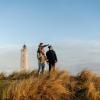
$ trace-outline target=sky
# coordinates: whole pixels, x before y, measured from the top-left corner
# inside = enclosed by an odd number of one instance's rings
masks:
[[[100,60],[99,54],[100,56],[100,4],[100,0],[0,0],[0,46],[1,44],[0,51],[0,63],[2,71],[13,70],[17,70],[17,69],[20,64],[20,50],[23,44],[27,44],[28,48],[29,48],[30,58],[30,66],[36,66],[37,68],[36,62],[36,51],[37,45],[41,42],[52,44],[57,52],[60,61],[59,62],[58,66],[62,66],[62,67],[67,69],[72,72],[76,71],[77,73],[77,69],[81,69],[80,63],[83,66],[87,66],[92,64],[96,66],[100,66],[99,60]],[[96,67],[96,71],[100,70],[100,68]],[[75,68],[71,67],[69,66],[76,66]],[[88,67],[91,69],[95,66],[91,67]],[[35,56],[31,56],[32,54],[35,55]],[[82,67],[83,69],[86,67]]]

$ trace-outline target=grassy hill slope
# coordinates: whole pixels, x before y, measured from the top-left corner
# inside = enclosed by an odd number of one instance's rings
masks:
[[[90,71],[83,71],[77,75],[75,76],[70,75],[68,72],[64,71],[57,71],[53,72],[50,74],[47,72],[46,71],[43,75],[39,75],[35,72],[37,71],[27,72],[26,74],[25,72],[21,73],[13,73],[10,75],[9,76],[5,76],[5,74],[1,73],[0,76],[0,100],[100,100],[100,77],[95,75],[95,74]]]

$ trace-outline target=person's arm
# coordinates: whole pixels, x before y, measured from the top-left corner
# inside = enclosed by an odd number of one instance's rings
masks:
[[[40,51],[38,47],[37,53],[37,57],[39,60],[39,57]]]
[[[55,59],[56,63],[58,61],[57,56],[54,50]]]
[[[49,44],[45,45],[42,46],[43,48],[49,46]]]
[[[41,58],[42,57],[40,53],[37,53],[37,57],[39,61]]]
[[[47,61],[48,63],[48,51],[46,54]]]

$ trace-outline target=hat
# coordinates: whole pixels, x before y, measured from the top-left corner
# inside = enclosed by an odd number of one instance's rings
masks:
[[[40,42],[39,47],[43,46],[43,43],[41,43]]]
[[[52,46],[50,46],[52,45],[48,46],[49,50]]]

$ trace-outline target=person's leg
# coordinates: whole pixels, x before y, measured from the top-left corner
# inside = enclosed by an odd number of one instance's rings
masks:
[[[52,62],[51,65],[52,71],[55,71],[55,62]]]
[[[41,65],[38,61],[38,75],[40,73]]]
[[[53,63],[52,66],[52,70],[55,71],[55,63]]]
[[[46,64],[42,64],[42,75],[44,73],[45,65]]]
[[[49,61],[49,74],[51,71],[51,63]]]
[[[39,63],[38,75],[39,73],[40,75],[42,68],[42,63]]]

